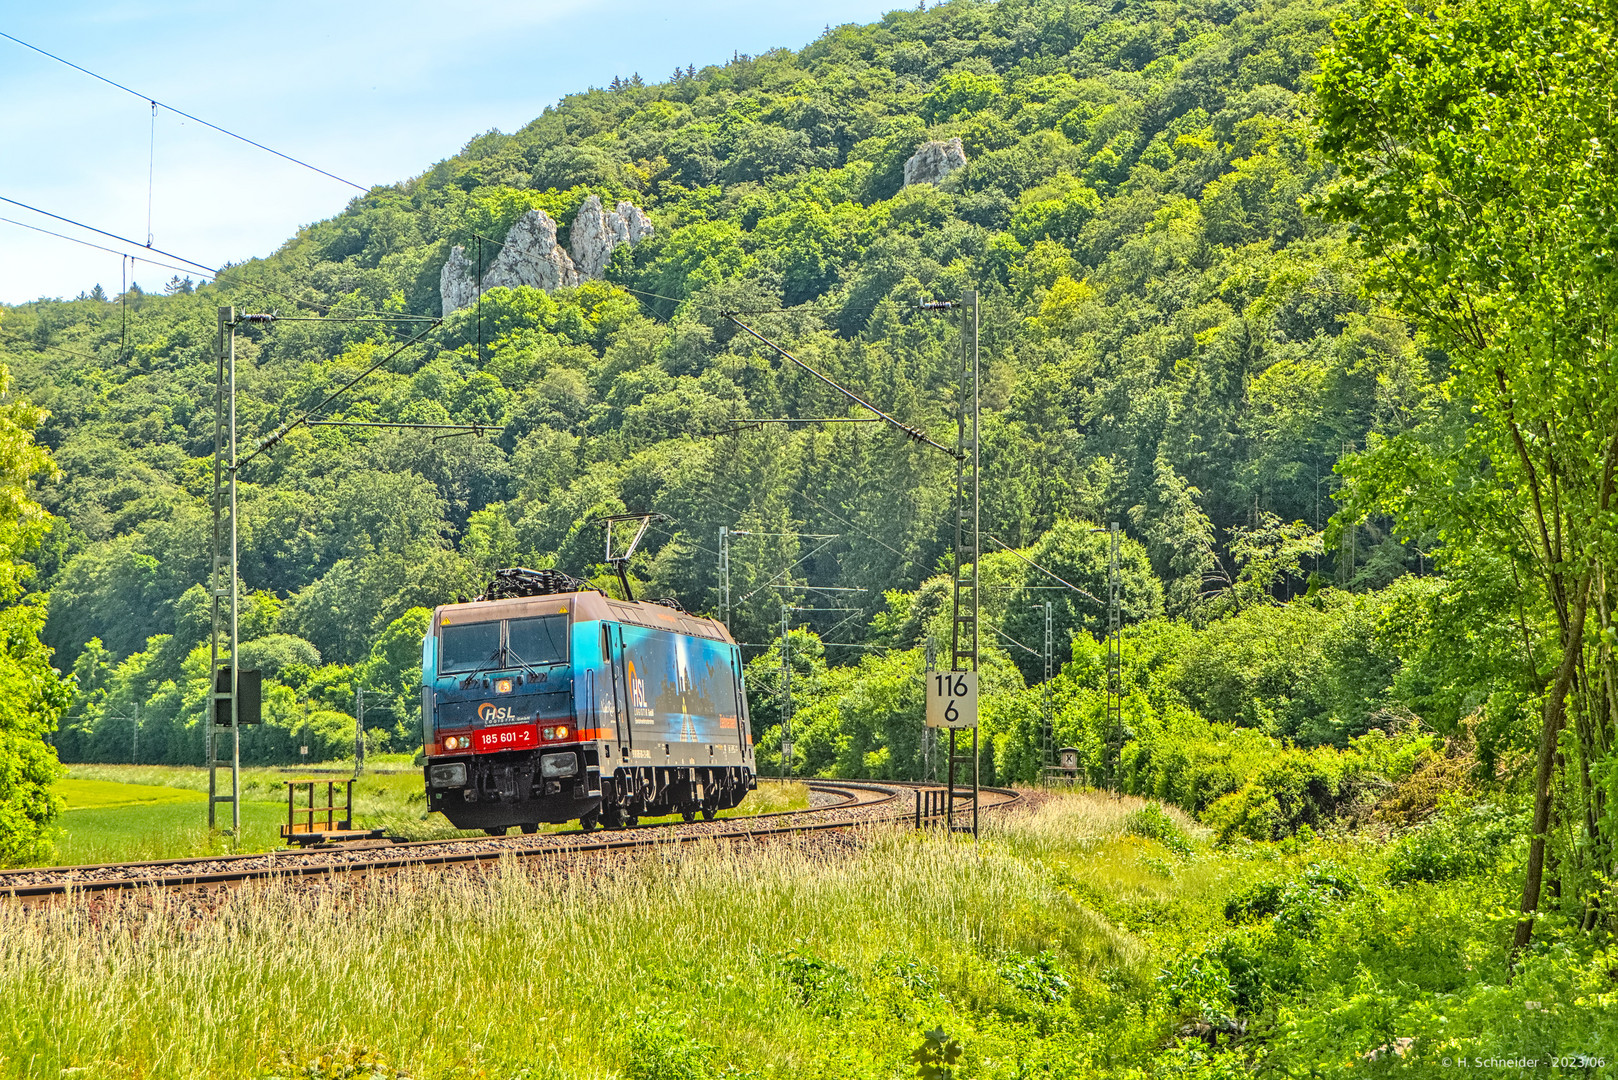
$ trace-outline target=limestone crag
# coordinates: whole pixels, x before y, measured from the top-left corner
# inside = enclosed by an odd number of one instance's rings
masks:
[[[557,223],[541,210],[530,210],[512,226],[499,252],[482,276],[482,289],[527,285],[549,291],[600,278],[618,245],[635,245],[655,231],[646,213],[627,201],[620,201],[615,210],[604,210],[599,196],[591,195],[585,200],[573,222],[570,239],[571,254],[557,243]],[[454,247],[441,273],[440,289],[443,315],[474,303],[479,287],[474,267],[461,246]]]
[[[474,266],[462,247],[455,246],[441,272],[440,284],[442,303],[442,311],[446,315],[455,310],[468,306],[474,302],[476,294],[476,283],[474,279]]]
[[[617,214],[625,223],[628,235],[628,243],[634,246],[655,232],[651,221],[643,211],[628,201],[619,201],[617,205]]]
[[[923,144],[905,163],[903,173],[905,186],[920,184],[939,185],[947,176],[967,165],[967,159],[960,137],[954,137],[946,141],[934,141]]]
[[[548,291],[578,284],[580,278],[574,262],[557,242],[557,223],[542,210],[530,210],[512,226],[499,253],[485,272],[482,281],[482,288],[529,286]]]
[[[621,245],[634,245],[653,232],[651,222],[641,210],[627,201],[620,201],[615,210],[604,210],[599,196],[591,195],[584,202],[574,220],[570,238],[570,247],[573,259],[582,278],[589,280],[601,277],[614,250]]]

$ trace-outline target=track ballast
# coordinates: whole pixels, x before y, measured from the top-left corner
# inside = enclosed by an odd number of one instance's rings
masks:
[[[805,781],[811,792],[837,801],[801,810],[712,820],[648,825],[604,832],[575,830],[532,835],[405,842],[384,841],[264,853],[66,867],[45,867],[0,871],[0,897],[25,898],[139,888],[175,888],[231,884],[262,878],[334,875],[415,867],[463,865],[496,861],[506,857],[567,856],[715,840],[738,841],[913,819],[915,791],[940,790],[941,785],[895,782]],[[1020,798],[1014,790],[984,787],[981,811],[1006,805]],[[968,820],[971,813],[970,795],[956,803],[957,820]]]

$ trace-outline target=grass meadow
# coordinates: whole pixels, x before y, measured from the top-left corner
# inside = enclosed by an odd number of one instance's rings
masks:
[[[658,850],[619,865],[563,872],[514,862],[487,876],[433,871],[380,877],[350,891],[273,883],[232,890],[213,913],[170,893],[118,897],[102,905],[0,906],[0,1073],[7,1076],[186,1077],[336,1076],[521,1077],[895,1076],[915,1070],[911,1057],[936,1029],[963,1043],[972,1067],[997,1075],[1077,1076],[1131,1049],[1108,1036],[1109,987],[1145,993],[1152,987],[1158,949],[1083,899],[1087,890],[1134,910],[1212,903],[1244,874],[1240,862],[1182,859],[1160,843],[1124,832],[1137,801],[1068,795],[1006,820],[991,818],[981,845],[933,834],[873,828],[856,844]],[[1074,993],[1099,1008],[1086,1029],[1072,1025]],[[1113,1033],[1158,1040],[1168,1017]]]
[[[1618,951],[1547,915],[1536,927],[1535,947],[1507,966],[1519,865],[1464,822],[1489,820],[1483,807],[1395,839],[1343,832],[1221,847],[1175,810],[1094,793],[1061,792],[987,818],[981,841],[892,827],[732,849],[714,844],[649,850],[611,862],[508,862],[487,871],[423,870],[336,882],[261,882],[199,898],[157,891],[54,903],[0,902],[0,1078],[376,1080],[891,1080],[1241,1080],[1284,1077],[1451,1076],[1453,1062],[1508,1062],[1489,1076],[1608,1076],[1618,1056]]]

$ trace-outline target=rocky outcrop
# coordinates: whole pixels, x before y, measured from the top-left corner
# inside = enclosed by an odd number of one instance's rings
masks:
[[[618,245],[634,245],[654,233],[653,225],[643,211],[627,201],[620,201],[614,210],[604,210],[599,196],[591,195],[585,200],[573,222],[570,239],[571,254],[557,243],[557,223],[541,210],[530,210],[512,226],[498,254],[483,273],[482,289],[525,285],[549,291],[600,278]],[[461,246],[454,247],[441,273],[440,287],[443,315],[474,303],[479,289],[474,267]]]
[[[904,185],[927,184],[938,185],[948,176],[966,165],[967,160],[962,143],[958,136],[945,141],[934,141],[923,144],[904,165]]]
[[[590,195],[581,207],[572,225],[570,243],[573,260],[583,279],[597,279],[603,274],[614,250],[621,245],[634,245],[653,232],[651,222],[641,210],[627,201],[620,201],[615,210],[604,210],[599,196]]]
[[[468,306],[475,301],[477,287],[474,278],[475,267],[461,246],[455,246],[441,272],[440,287],[443,313],[447,315],[453,311]]]
[[[482,282],[482,288],[529,286],[547,291],[578,284],[580,276],[573,261],[557,242],[557,223],[542,210],[530,210],[511,227],[498,254],[485,273]]]
[[[641,209],[626,201],[620,201],[617,205],[617,214],[626,224],[628,235],[628,241],[632,246],[654,234],[654,228],[651,221]]]

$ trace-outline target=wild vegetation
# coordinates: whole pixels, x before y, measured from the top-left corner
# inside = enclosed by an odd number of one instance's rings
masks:
[[[831,852],[819,843],[644,855],[610,873],[564,873],[513,864],[484,877],[435,873],[384,878],[352,892],[278,884],[231,891],[210,918],[164,895],[34,912],[0,906],[0,1070],[13,1075],[292,1077],[610,1077],[681,1080],[727,1077],[1239,1077],[1260,1046],[1267,1075],[1446,1075],[1442,1061],[1616,1054],[1604,964],[1541,951],[1525,959],[1511,988],[1500,977],[1509,928],[1474,919],[1471,893],[1503,905],[1513,889],[1524,845],[1495,842],[1518,827],[1485,806],[1441,819],[1393,847],[1320,839],[1215,848],[1185,816],[1129,797],[1054,795],[1030,813],[991,818],[981,844],[877,830]]]
[[[241,327],[238,413],[248,442],[292,419],[413,334],[346,317],[439,315],[438,276],[453,246],[496,245],[534,207],[567,225],[590,194],[644,206],[657,230],[576,289],[488,289],[338,401],[338,418],[489,425],[488,437],[301,427],[242,471],[243,660],[267,672],[266,721],[244,744],[255,765],[346,753],[360,690],[372,750],[415,753],[419,640],[429,606],[475,592],[497,566],[554,566],[601,583],[599,515],[633,509],[667,513],[630,569],[643,593],[716,610],[720,528],[731,530],[731,625],[745,648],[760,764],[781,769],[782,615],[788,620],[797,768],[824,775],[914,778],[938,767],[922,728],[920,671],[949,642],[953,461],[879,424],[734,425],[735,419],[845,416],[847,402],[737,329],[732,314],[941,443],[955,439],[960,329],[919,304],[978,290],[982,304],[985,628],[982,757],[991,781],[1028,782],[1042,771],[1041,726],[1077,753],[1081,779],[1163,803],[1128,835],[1232,876],[1216,887],[1175,870],[1151,902],[1087,890],[1029,863],[994,885],[1030,905],[1002,928],[953,923],[952,953],[931,953],[951,1005],[893,1007],[942,1035],[923,1046],[904,1025],[865,1032],[890,1072],[903,1034],[925,1075],[1017,1075],[1012,1054],[949,1009],[1031,1028],[1092,1075],[1421,1072],[1447,1056],[1601,1053],[1592,1015],[1613,1004],[1615,738],[1618,401],[1613,369],[1616,19],[1611,2],[1446,3],[1162,0],[1106,8],[1048,0],[957,1],[828,31],[810,46],[573,94],[517,133],[488,132],[417,178],[379,189],[206,286],[34,302],[0,310],[0,357],[15,384],[0,446],[8,693],[0,720],[0,860],[39,857],[53,812],[46,731],[63,761],[130,761],[137,705],[142,763],[195,764],[205,698],[214,339],[218,306],[331,317]],[[618,1050],[627,1075],[680,1075],[763,1058],[683,1019],[649,1013]],[[1109,524],[1122,526],[1123,724],[1108,723],[1102,646]],[[1089,1024],[1029,1010],[973,973],[1015,951],[1034,983],[1057,971]],[[756,964],[838,964],[853,986],[890,978],[857,936],[809,954],[770,937]],[[955,138],[969,163],[939,184],[903,185],[903,164],[924,141]],[[1039,648],[1051,603],[1059,671],[1046,683]],[[1017,933],[1055,941],[1078,926],[1102,935],[1063,952]],[[542,1069],[510,1046],[463,1058]],[[1097,918],[1158,942],[1133,954]]]

